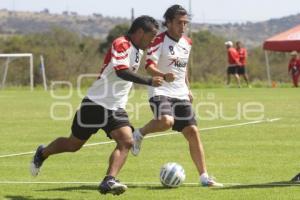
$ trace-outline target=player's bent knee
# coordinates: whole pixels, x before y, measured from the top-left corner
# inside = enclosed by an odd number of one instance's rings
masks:
[[[82,146],[84,145],[85,141],[82,141],[78,139],[73,140],[75,139],[70,139],[68,144],[67,147],[69,152],[75,152],[81,149]]]
[[[194,126],[189,126],[184,128],[183,131],[182,131],[187,139],[197,137],[199,137],[200,134],[199,133],[197,126],[196,126],[192,125]]]
[[[197,127],[195,126],[190,126],[191,131],[192,133],[197,135],[198,133],[199,135],[199,131]]]
[[[131,140],[117,141],[117,148],[123,150],[127,150],[131,149],[134,143],[133,139]]]
[[[128,149],[132,148],[133,144],[134,144],[134,140],[132,139],[133,140],[128,140],[124,142],[124,147]]]
[[[80,145],[76,145],[72,144],[71,146],[70,144],[68,148],[69,152],[76,152],[81,149],[82,146]]]
[[[129,149],[133,146],[134,142],[133,138],[132,137],[132,129],[129,127],[122,127],[118,129],[111,132],[110,134],[111,138],[115,140],[118,145],[119,148],[125,149]]]

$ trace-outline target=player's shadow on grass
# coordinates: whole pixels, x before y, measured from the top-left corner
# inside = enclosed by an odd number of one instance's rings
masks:
[[[155,185],[157,186],[145,185],[128,185],[128,188],[131,189],[138,189],[143,188],[149,190],[166,190],[171,189],[173,188],[162,187],[164,186],[159,186]]]
[[[96,191],[98,190],[98,186],[94,185],[83,185],[79,186],[75,186],[67,187],[63,187],[47,189],[37,190],[38,191],[48,191],[46,192],[51,191],[75,191],[83,193],[86,193],[88,191]]]
[[[142,185],[134,184],[133,184],[126,185],[129,187],[127,188],[134,189],[144,188],[150,190],[170,190],[175,189],[177,188],[172,188],[161,186],[163,185]],[[199,185],[182,185],[179,187],[199,187]]]
[[[47,189],[39,190],[36,191],[40,191],[74,191],[85,193],[87,191],[96,191],[98,190],[98,186],[87,185],[83,185],[81,186],[64,187],[56,188]],[[140,185],[127,185],[129,189],[133,189],[144,188],[150,190],[158,190],[171,189],[161,186]]]
[[[240,189],[263,189],[270,188],[287,187],[300,187],[300,182],[293,182],[287,181],[283,181],[281,182],[277,182],[265,183],[257,184],[239,185],[229,186],[222,188],[215,188],[218,189],[223,190]]]
[[[81,185],[81,186],[63,187],[47,189],[37,190],[38,191],[48,191],[46,192],[53,191],[74,191],[78,192],[85,193],[88,191],[96,191],[98,190],[98,186],[94,185]],[[175,188],[168,188],[163,186],[157,185],[145,185],[131,184],[127,184],[128,188],[131,189],[138,189],[143,188],[149,190],[171,190]],[[183,185],[179,187],[198,187],[200,186],[192,185]]]
[[[6,198],[4,199],[11,200],[67,200],[63,198],[47,198],[49,197],[45,198],[35,198],[31,196],[27,196],[15,195],[8,195],[4,197]]]

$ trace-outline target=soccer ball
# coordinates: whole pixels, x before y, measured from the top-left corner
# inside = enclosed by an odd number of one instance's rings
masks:
[[[163,186],[167,187],[171,187],[173,188],[178,187],[184,182],[185,178],[185,172],[182,166],[177,163],[173,162],[169,162],[171,163],[167,163],[162,166],[160,172],[160,180]]]

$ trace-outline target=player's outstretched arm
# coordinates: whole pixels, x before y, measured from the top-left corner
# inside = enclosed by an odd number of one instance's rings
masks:
[[[173,82],[175,79],[175,75],[172,73],[164,73],[159,70],[152,64],[151,64],[149,65],[148,65],[146,69],[149,75],[154,76],[159,76],[163,78],[166,82]]]
[[[162,85],[163,79],[164,78],[158,77],[156,76],[151,78],[149,77],[145,77],[137,74],[133,72],[128,69],[125,69],[121,70],[117,70],[116,73],[118,77],[124,80],[133,82],[139,84],[147,85],[157,87]]]

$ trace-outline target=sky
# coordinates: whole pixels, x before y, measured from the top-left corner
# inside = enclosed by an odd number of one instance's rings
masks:
[[[189,1],[191,1],[191,7],[193,17],[192,21],[199,23],[241,23],[249,21],[252,22],[264,21],[273,18],[278,18],[294,14],[300,13],[299,0],[218,0],[180,0],[176,1],[172,0],[0,0],[0,9],[6,9],[18,11],[40,11],[48,7],[50,13],[62,13],[62,11],[73,11],[83,15],[91,15],[94,13],[99,13],[105,16],[122,17],[131,18],[131,9],[134,8],[135,12],[135,16],[146,14],[152,16],[157,19],[161,20],[165,11],[170,5],[179,4],[189,10]]]

